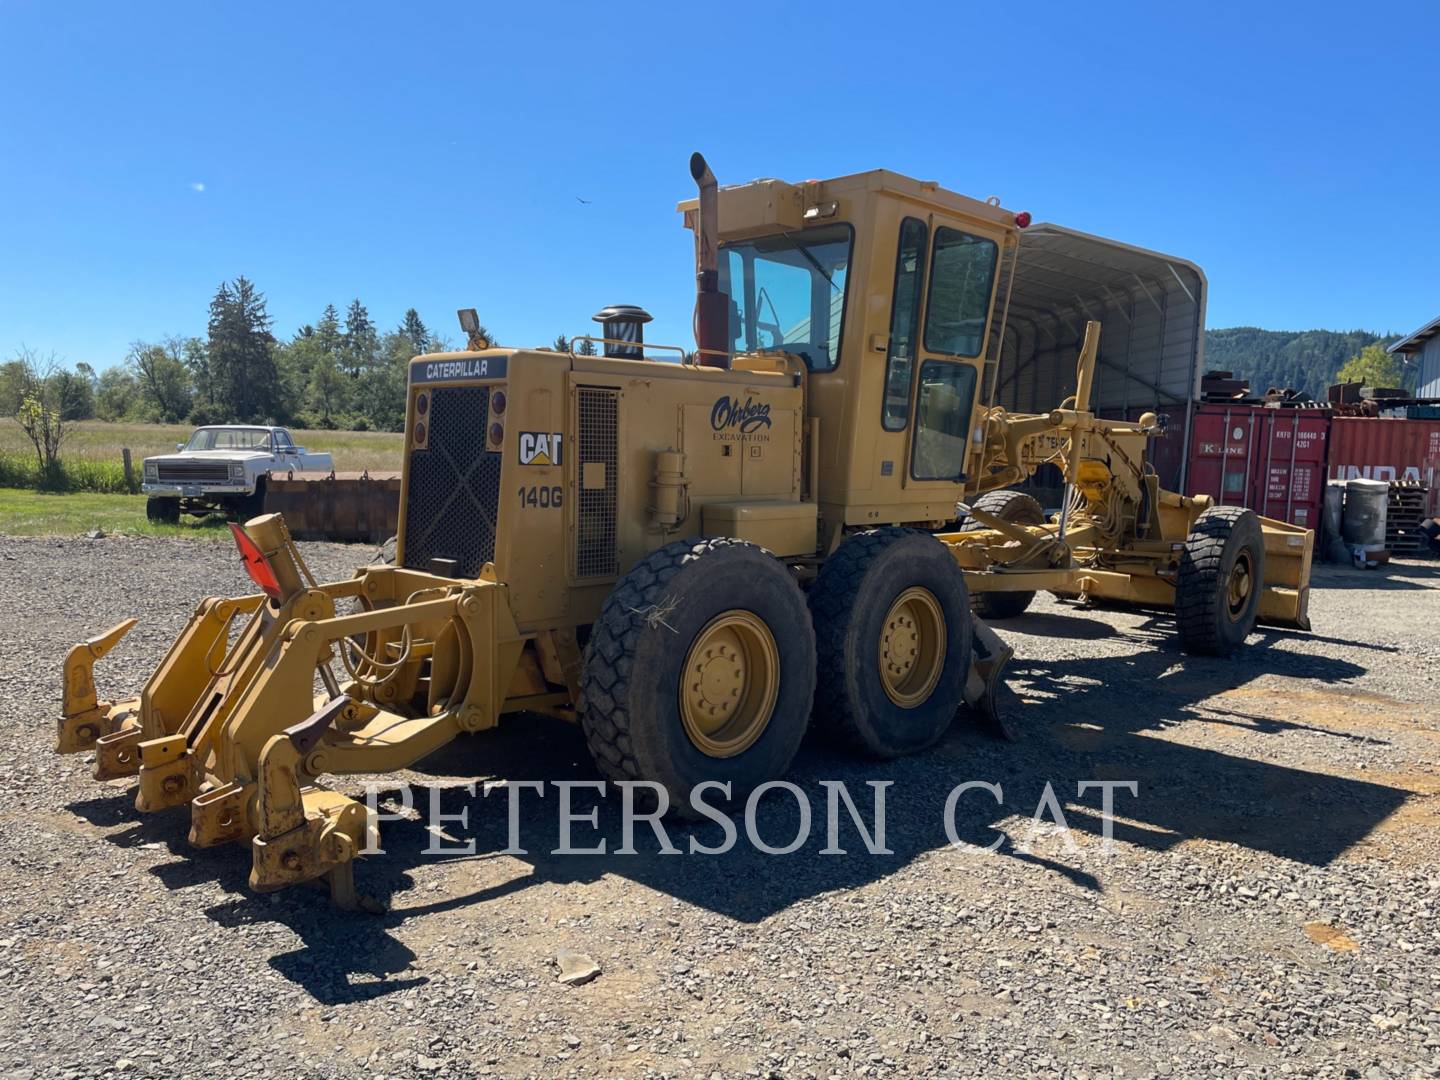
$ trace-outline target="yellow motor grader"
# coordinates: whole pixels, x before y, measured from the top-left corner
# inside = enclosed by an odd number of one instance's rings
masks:
[[[346,581],[317,582],[277,514],[232,527],[255,594],[203,600],[136,698],[100,700],[92,667],[134,624],[132,620],[72,649],[66,660],[59,752],[95,751],[97,778],[137,777],[137,810],[189,807],[194,844],[248,843],[258,891],[326,877],[339,904],[355,903],[352,862],[375,827],[362,803],[320,785],[321,777],[401,770],[464,735],[545,713],[578,723],[605,778],[648,782],[660,804],[683,811],[697,785],[717,780],[732,803],[786,771],[811,721],[871,756],[894,757],[933,745],[966,705],[1003,735],[1008,727],[993,698],[1009,650],[979,617],[1016,616],[1037,590],[1175,609],[1180,642],[1190,651],[1222,655],[1241,644],[1258,619],[1305,628],[1312,533],[1161,488],[1145,454],[1155,415],[1128,422],[1099,419],[1089,407],[1100,327],[1089,323],[1079,344],[1074,394],[1046,414],[1010,414],[979,393],[1007,314],[1001,268],[1014,257],[1029,217],[882,170],[797,185],[769,179],[721,189],[698,153],[690,163],[699,198],[679,205],[697,246],[696,350],[656,360],[643,341],[644,311],[620,306],[600,312],[605,331],[566,352],[496,347],[481,336],[473,312],[461,312],[471,347],[410,363],[400,522],[393,565],[371,565]],[[1045,464],[1059,467],[1066,486],[1057,514],[1016,488]]]

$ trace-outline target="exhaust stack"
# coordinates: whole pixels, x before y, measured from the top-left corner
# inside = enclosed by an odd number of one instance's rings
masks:
[[[714,175],[702,154],[695,152],[690,159],[690,171],[698,186],[699,198],[698,226],[696,232],[696,271],[697,295],[694,321],[698,363],[702,365],[729,368],[729,299],[718,287],[718,186]]]

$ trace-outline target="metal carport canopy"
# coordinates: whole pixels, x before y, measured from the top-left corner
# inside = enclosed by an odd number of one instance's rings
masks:
[[[998,366],[990,373],[990,400],[1016,412],[1045,412],[1057,406],[1075,390],[1075,364],[1086,320],[1097,319],[1103,324],[1092,409],[1113,415],[1146,408],[1174,414],[1174,421],[1185,422],[1202,372],[1206,279],[1199,267],[1190,261],[1047,223],[1037,223],[1022,233],[1015,270],[1000,280],[1001,299],[1009,287],[1009,305]]]

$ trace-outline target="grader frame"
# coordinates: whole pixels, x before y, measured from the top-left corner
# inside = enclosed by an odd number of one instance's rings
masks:
[[[994,266],[1014,255],[1025,216],[882,171],[795,186],[767,180],[720,190],[699,154],[690,167],[701,197],[680,207],[697,236],[697,352],[679,364],[646,360],[637,333],[596,338],[605,355],[500,348],[477,338],[466,351],[418,357],[410,364],[400,525],[394,565],[367,567],[345,582],[316,582],[278,514],[233,527],[242,562],[258,593],[203,600],[136,698],[100,701],[92,669],[135,624],[131,619],[69,651],[57,750],[94,752],[98,779],[136,777],[138,811],[190,806],[193,844],[249,843],[255,890],[327,879],[337,904],[355,906],[353,862],[376,831],[365,805],[322,784],[325,777],[401,770],[464,735],[534,712],[580,723],[603,776],[648,782],[670,806],[710,779],[744,791],[785,771],[814,712],[850,744],[882,758],[921,749],[937,740],[964,705],[1000,734],[1015,734],[995,699],[1010,648],[972,611],[1014,614],[1035,590],[1179,609],[1182,639],[1201,651],[1226,652],[1260,619],[1306,627],[1311,533],[1162,490],[1144,455],[1157,421],[1104,421],[1089,409],[1100,327],[1090,323],[1079,348],[1075,393],[1048,414],[1010,415],[973,393],[1005,309]],[[1063,466],[1067,495],[1058,515],[1025,506],[1012,489],[1049,461]],[[970,267],[962,289],[943,284],[946,260],[989,257],[989,284]],[[890,311],[903,271],[915,281],[912,333]],[[921,222],[937,251],[930,265],[903,244]],[[757,283],[777,267],[804,287]],[[949,338],[937,349],[928,334],[933,310]]]
[[[1056,596],[1164,608],[1174,605],[1176,580],[1186,541],[1201,514],[1215,505],[1209,496],[1183,496],[1161,489],[1156,475],[1145,467],[1146,440],[1156,431],[1158,419],[1149,412],[1133,423],[1099,418],[1088,410],[1101,329],[1093,320],[1086,325],[1077,366],[1075,396],[1049,414],[1013,418],[997,408],[985,411],[986,478],[979,490],[996,491],[1033,474],[1039,464],[1059,461],[1068,498],[1057,519],[1040,525],[1019,525],[974,505],[961,507],[981,529],[939,533],[965,571],[972,594],[1053,592]],[[1264,542],[1264,579],[1243,586],[1258,588],[1257,621],[1308,629],[1308,587],[1313,551],[1312,531],[1277,520],[1258,518]]]

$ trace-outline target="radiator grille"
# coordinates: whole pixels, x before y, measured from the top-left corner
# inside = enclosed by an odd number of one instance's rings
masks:
[[[182,460],[162,461],[158,463],[157,474],[159,482],[227,482],[229,478],[229,462],[200,459]]]
[[[485,450],[489,387],[436,388],[431,394],[427,448],[411,450],[405,513],[404,566],[426,571],[434,557],[455,560],[457,577],[476,577],[484,563],[494,558],[502,454]]]
[[[581,478],[576,526],[575,574],[577,578],[612,577],[618,573],[618,555],[616,534],[618,454],[618,392],[613,389],[578,388],[578,459],[575,474]],[[583,478],[586,463],[605,464],[605,484],[603,488],[584,489]]]

